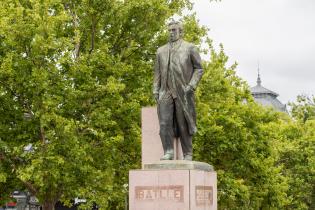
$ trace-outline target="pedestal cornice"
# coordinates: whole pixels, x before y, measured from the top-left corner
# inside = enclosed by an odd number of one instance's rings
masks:
[[[159,161],[151,163],[145,164],[144,165],[144,170],[169,170],[198,170],[210,172],[215,170],[214,169],[213,166],[212,166],[207,163],[195,161],[177,160],[162,160],[164,161]]]

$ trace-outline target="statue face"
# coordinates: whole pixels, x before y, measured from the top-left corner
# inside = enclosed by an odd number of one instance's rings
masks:
[[[171,42],[174,42],[178,40],[178,38],[179,40],[181,35],[180,32],[180,28],[179,26],[174,24],[175,25],[170,25],[168,30],[169,32],[169,38]]]

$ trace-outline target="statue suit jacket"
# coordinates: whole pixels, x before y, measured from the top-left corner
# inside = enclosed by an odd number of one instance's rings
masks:
[[[173,87],[175,88],[177,99],[182,107],[188,126],[189,132],[192,136],[196,131],[196,115],[194,97],[194,92],[185,92],[185,88],[189,85],[195,90],[202,76],[203,72],[201,64],[201,59],[199,53],[194,45],[183,40],[178,40],[176,44],[172,48],[170,43],[167,44],[161,47],[157,50],[156,59],[154,71],[153,94],[159,94],[159,99],[163,98],[163,95],[167,93],[167,79],[172,79]],[[168,73],[169,69],[172,69],[171,74],[171,78],[168,78]]]

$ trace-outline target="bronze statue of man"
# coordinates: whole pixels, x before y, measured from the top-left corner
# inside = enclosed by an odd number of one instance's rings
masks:
[[[194,97],[194,92],[203,74],[203,70],[201,64],[201,59],[197,49],[194,45],[183,40],[182,41],[183,31],[182,23],[173,21],[169,25],[169,43],[161,47],[157,50],[155,67],[154,72],[153,93],[158,105],[158,113],[160,129],[160,136],[163,146],[164,154],[161,158],[161,160],[172,160],[174,157],[173,139],[179,136],[184,156],[184,160],[192,160],[192,137],[196,130],[196,115]]]

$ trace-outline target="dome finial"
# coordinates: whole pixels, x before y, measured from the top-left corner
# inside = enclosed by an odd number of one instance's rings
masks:
[[[261,86],[261,82],[260,73],[259,60],[258,62],[258,72],[257,85],[260,86]]]

